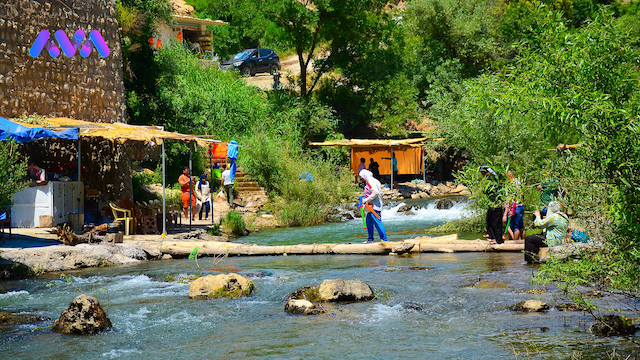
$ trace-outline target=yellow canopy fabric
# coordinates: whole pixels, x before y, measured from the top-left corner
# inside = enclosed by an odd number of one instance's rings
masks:
[[[422,138],[409,139],[389,140],[365,139],[350,139],[330,141],[320,142],[310,142],[309,145],[314,146],[336,146],[359,147],[382,147],[397,146],[420,147],[422,146],[422,142],[429,139],[427,136]]]
[[[165,131],[160,127],[154,126],[133,125],[122,123],[100,123],[64,118],[45,118],[42,123],[35,124],[23,123],[18,119],[11,119],[16,122],[26,127],[45,127],[53,129],[58,128],[79,128],[79,137],[94,137],[112,140],[123,144],[129,141],[142,142],[146,144],[154,142],[159,146],[165,139],[189,142],[193,142],[202,147],[208,147],[210,142],[197,137],[197,136]]]

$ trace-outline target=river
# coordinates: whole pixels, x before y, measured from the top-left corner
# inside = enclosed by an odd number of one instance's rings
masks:
[[[423,359],[570,358],[575,351],[585,358],[606,358],[614,348],[618,354],[638,355],[639,336],[612,338],[598,338],[586,332],[592,318],[582,312],[518,313],[508,308],[519,301],[540,298],[552,303],[559,294],[552,289],[541,295],[529,294],[531,277],[537,267],[524,265],[521,253],[456,253],[452,254],[419,254],[408,257],[337,255],[307,256],[235,257],[218,262],[208,258],[148,262],[132,266],[111,267],[70,272],[62,279],[55,273],[39,278],[2,282],[5,293],[0,294],[0,310],[30,313],[56,319],[75,296],[85,292],[98,298],[116,327],[97,336],[74,336],[57,334],[44,327],[53,321],[0,329],[0,358],[5,359],[49,358],[56,359],[173,359],[182,358],[215,359],[265,358],[278,359],[323,359],[338,358],[361,359]],[[324,306],[333,314],[317,316],[295,316],[284,313],[284,297],[301,286],[315,284],[331,278],[359,279],[371,285],[379,298],[371,302]],[[242,239],[251,243],[266,244],[362,241],[366,237],[358,220],[306,228],[264,231]],[[178,281],[192,274],[215,274],[232,271],[251,277],[259,291],[246,299],[188,300],[189,284]],[[392,240],[421,235],[420,229],[462,216],[464,204],[448,210],[424,209],[409,217],[395,213],[393,208],[383,211],[383,218]],[[496,280],[507,284],[507,288],[478,289],[472,286],[480,280]]]

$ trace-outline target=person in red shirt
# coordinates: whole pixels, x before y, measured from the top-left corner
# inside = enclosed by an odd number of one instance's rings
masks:
[[[195,182],[195,177],[190,176],[189,169],[186,165],[183,169],[183,174],[179,176],[178,181],[181,187],[181,196],[183,207],[183,215],[185,219],[188,219],[188,213],[189,203],[191,199],[191,219],[195,221],[195,215],[197,206],[196,199],[195,195],[191,192],[192,187]]]

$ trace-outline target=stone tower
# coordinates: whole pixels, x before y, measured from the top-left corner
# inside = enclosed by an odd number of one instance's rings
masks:
[[[0,117],[18,117],[22,115],[37,114],[49,117],[64,117],[95,122],[110,122],[125,121],[124,88],[122,70],[122,55],[116,15],[115,0],[5,0],[0,3]],[[76,30],[83,30],[88,40],[91,30],[98,30],[110,51],[108,56],[102,58],[95,47],[87,57],[81,56],[79,50],[71,57],[66,56],[54,34],[61,29],[72,42]],[[36,58],[31,56],[30,50],[42,29],[51,33],[49,45],[60,49],[58,57],[52,57],[45,47]]]

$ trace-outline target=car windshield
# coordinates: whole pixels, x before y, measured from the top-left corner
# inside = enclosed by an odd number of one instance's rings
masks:
[[[233,57],[233,60],[243,60],[248,59],[251,54],[254,51],[252,50],[246,50],[242,52],[237,54]]]

